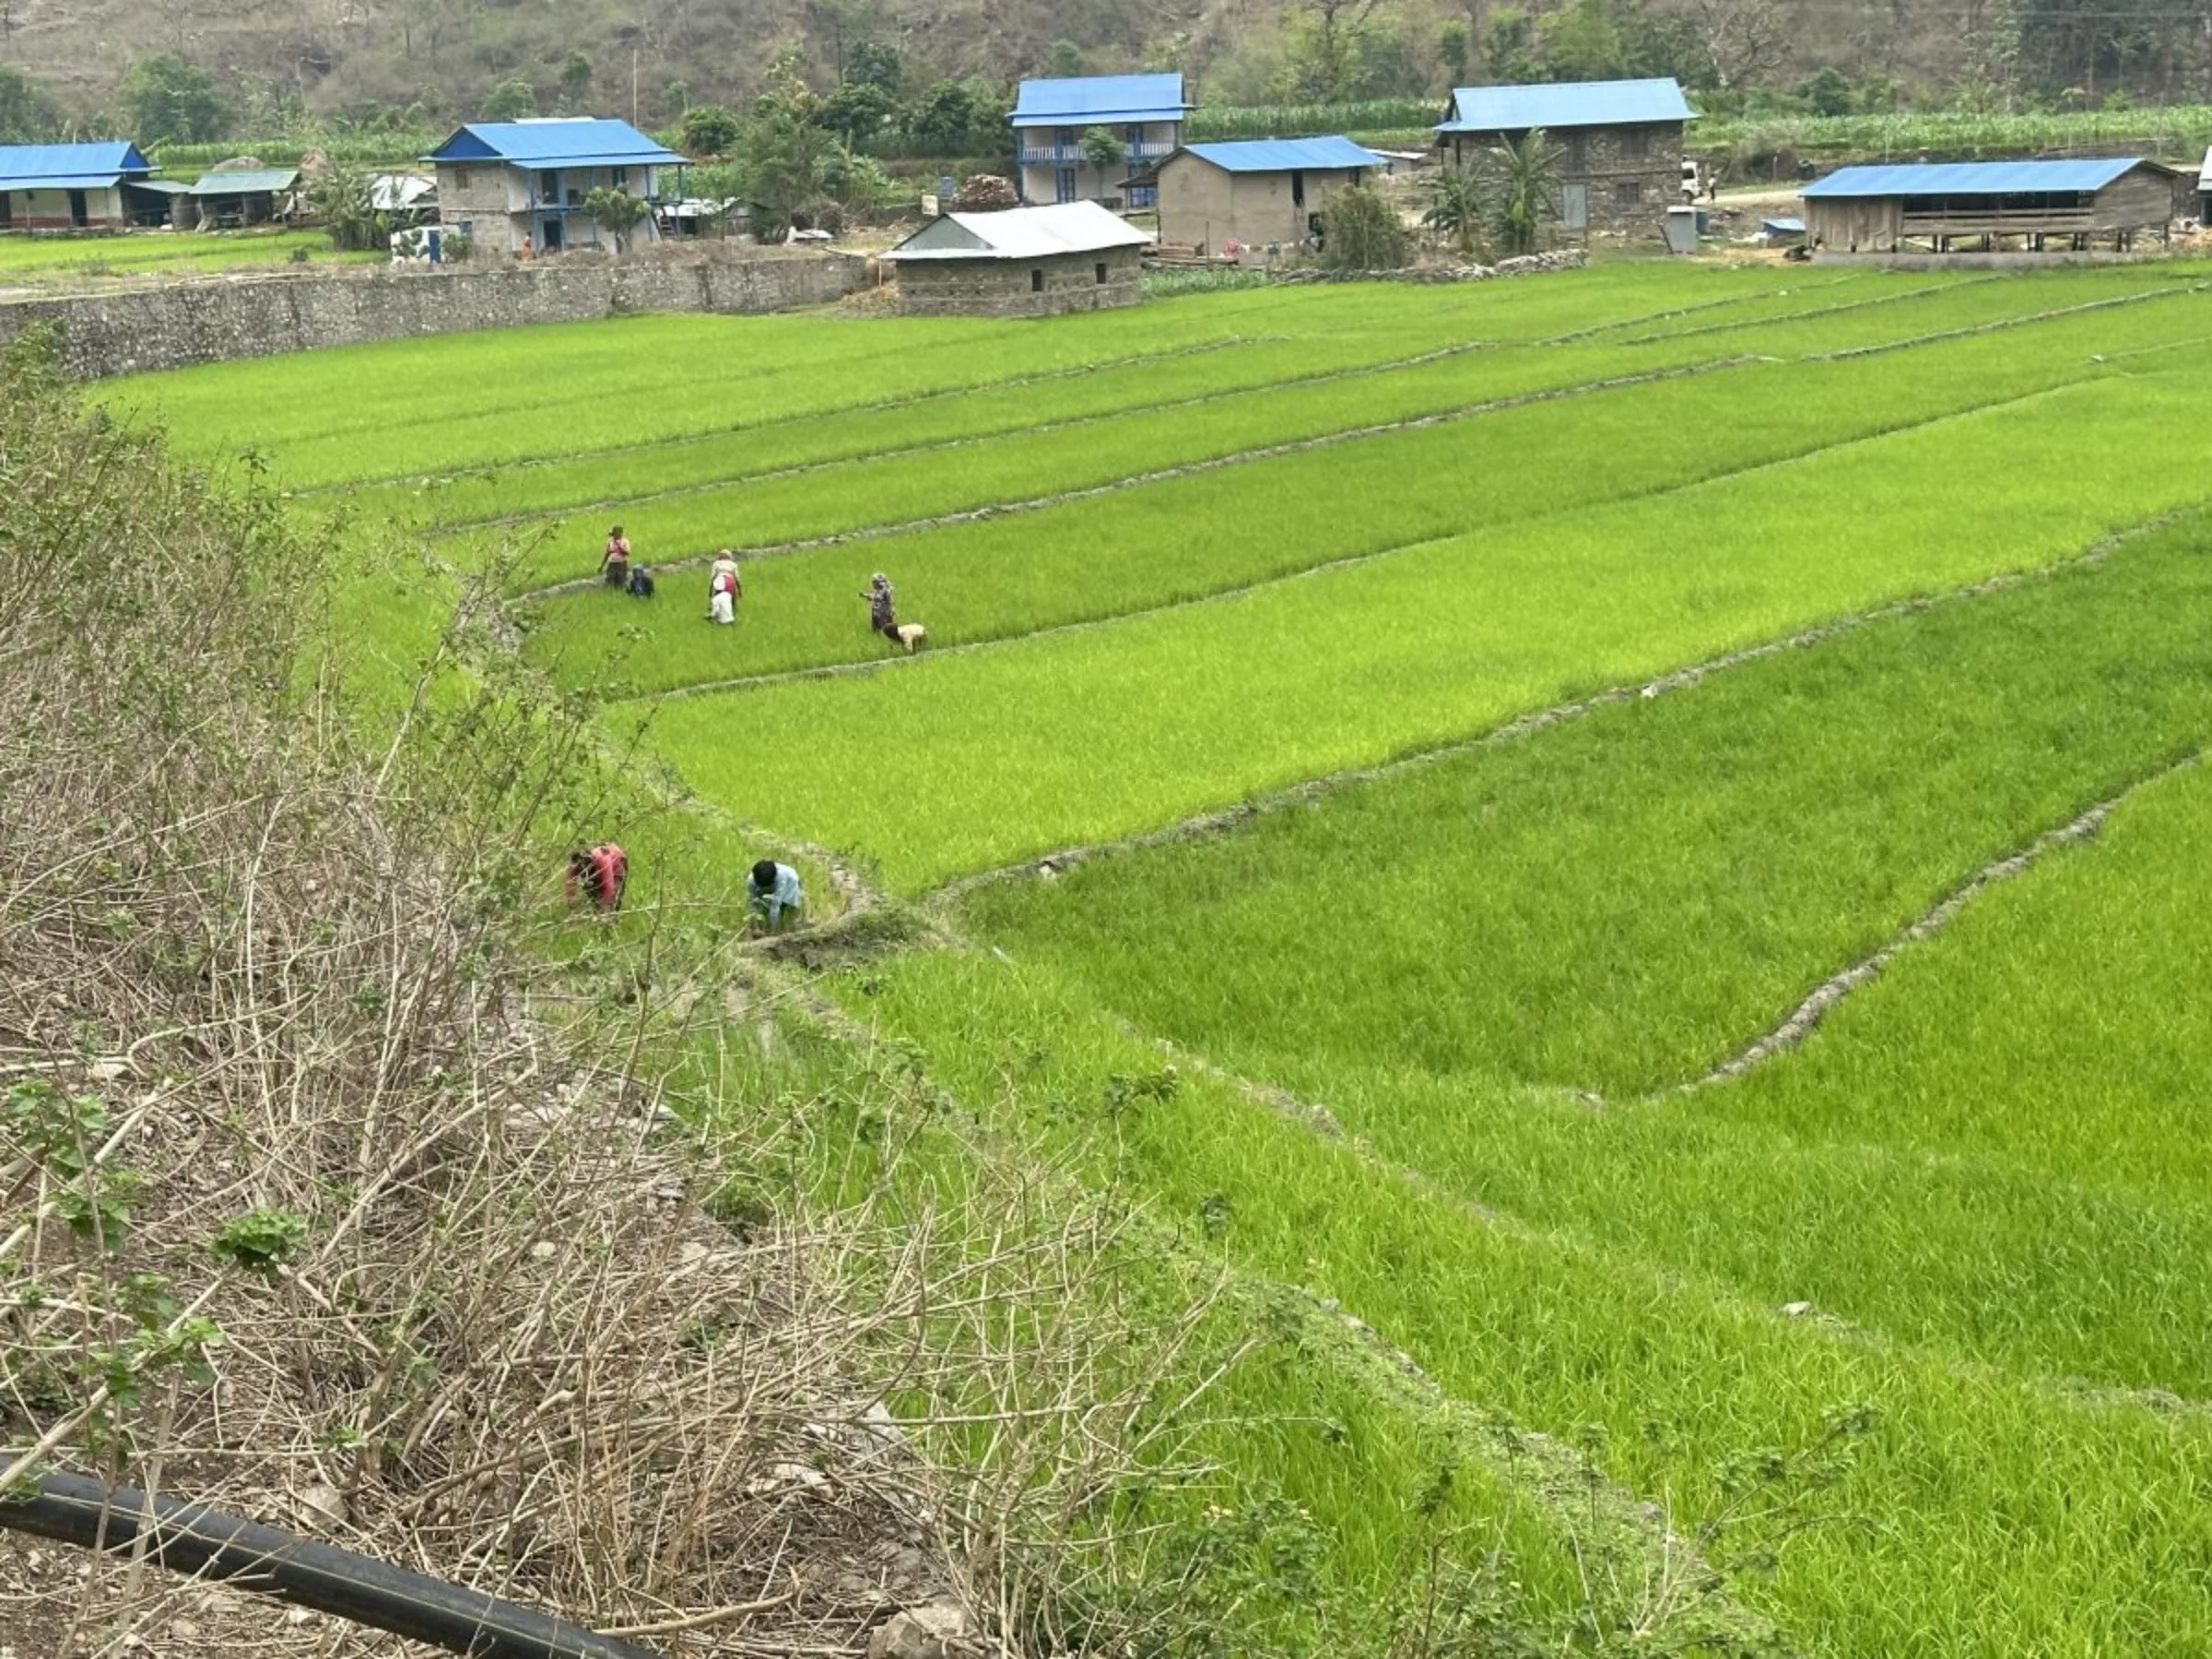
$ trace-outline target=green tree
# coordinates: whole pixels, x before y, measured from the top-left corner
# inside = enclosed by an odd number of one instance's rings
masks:
[[[1539,250],[1557,217],[1559,198],[1558,156],[1541,128],[1530,131],[1518,142],[1509,139],[1490,151],[1484,161],[1492,193],[1492,232],[1497,244],[1506,255],[1528,254]]]
[[[766,88],[759,98],[738,140],[735,157],[741,193],[762,211],[757,228],[768,235],[783,229],[803,208],[823,196],[838,145],[835,137],[820,122],[823,101],[806,86],[795,48],[781,52],[768,72]]]
[[[675,119],[680,120],[691,106],[691,89],[688,81],[677,79],[670,82],[663,90],[660,100],[663,111]]]
[[[1372,186],[1347,186],[1330,196],[1321,215],[1323,229],[1322,262],[1330,268],[1342,271],[1383,271],[1403,269],[1410,261],[1410,240],[1394,206]]]
[[[1087,67],[1085,55],[1081,48],[1073,41],[1063,39],[1053,42],[1051,50],[1050,69],[1053,76],[1063,78],[1079,77],[1086,74]]]
[[[389,218],[374,209],[372,180],[365,171],[348,164],[335,163],[307,184],[304,194],[308,211],[322,223],[335,250],[364,250],[387,246],[392,227]]]
[[[697,157],[721,156],[728,154],[742,135],[744,124],[733,111],[720,105],[704,104],[691,106],[684,112],[679,124],[681,147],[687,154]]]
[[[1428,204],[1421,223],[1445,239],[1463,254],[1472,254],[1493,215],[1479,174],[1472,169],[1446,166],[1439,170],[1427,184]]]
[[[496,122],[511,122],[535,115],[538,111],[535,88],[528,81],[519,77],[509,77],[497,84],[486,99],[483,106],[486,119]]]
[[[230,115],[207,70],[176,54],[163,53],[139,60],[124,75],[116,93],[117,112],[136,140],[146,145],[168,142],[204,143],[222,137]]]
[[[976,150],[970,147],[981,120],[972,93],[964,83],[943,79],[925,90],[902,114],[900,124],[911,147],[920,154],[936,157],[953,157],[1003,151],[1008,141],[1002,138],[988,150]],[[995,121],[1005,111],[994,102],[987,118]]]
[[[1548,77],[1563,80],[1598,80],[1622,77],[1626,72],[1626,56],[1621,34],[1605,0],[1576,0],[1573,4],[1543,18],[1537,26],[1538,47]]]
[[[583,206],[586,216],[602,230],[613,239],[618,253],[627,253],[632,233],[651,217],[652,207],[647,200],[626,190],[600,187],[591,190],[585,196]]]
[[[566,113],[578,113],[588,108],[594,73],[590,59],[581,50],[572,50],[566,58],[559,72],[559,82],[562,112]]]
[[[902,68],[899,53],[895,48],[877,41],[864,41],[853,43],[840,85],[874,87],[895,97],[902,77]]]
[[[1816,114],[1826,116],[1840,116],[1851,112],[1853,100],[1851,84],[1838,69],[1830,65],[1797,84],[1796,94],[1806,100]]]
[[[1465,18],[1452,18],[1442,24],[1439,30],[1437,44],[1438,54],[1451,88],[1466,84],[1473,55],[1473,36],[1471,25]]]
[[[57,124],[56,110],[45,85],[13,67],[0,66],[0,142],[14,143],[37,142],[52,135]]]
[[[1316,102],[1345,101],[1357,94],[1363,66],[1367,34],[1379,0],[1304,0],[1290,28],[1288,68],[1296,96]]]
[[[1535,27],[1527,12],[1516,6],[1499,6],[1490,13],[1488,28],[1485,38],[1483,58],[1488,78],[1494,82],[1515,84],[1545,79],[1544,68],[1538,58]]]
[[[1123,167],[1127,152],[1123,140],[1104,126],[1094,126],[1085,130],[1080,135],[1078,147],[1086,161],[1099,169],[1101,192],[1106,188],[1110,172],[1118,171]]]
[[[890,124],[898,107],[893,92],[872,81],[846,79],[823,101],[822,123],[849,145],[861,146],[876,140]]]

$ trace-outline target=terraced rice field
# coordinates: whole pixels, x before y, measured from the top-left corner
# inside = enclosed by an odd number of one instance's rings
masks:
[[[1459,289],[1253,289],[1044,324],[669,318],[401,345],[149,378],[111,391],[211,463],[250,448],[299,510],[399,537],[413,573],[371,566],[337,598],[347,647],[401,684],[472,572],[493,574],[522,664],[594,705],[613,752],[677,777],[723,841],[645,875],[682,903],[771,847],[806,864],[830,940],[888,906],[927,924],[814,977],[861,1039],[923,1068],[965,1114],[1061,1171],[1135,1194],[1275,1339],[1232,1382],[1210,1448],[1277,1563],[1242,1608],[1252,1651],[2161,1654],[2212,1652],[2212,475],[2204,463],[2212,291],[2187,264],[1999,277],[1640,266]],[[598,543],[618,520],[662,582],[650,606],[594,585]],[[932,645],[910,660],[867,632],[861,587],[883,569]],[[725,545],[746,559],[740,625],[705,623],[703,560]]]

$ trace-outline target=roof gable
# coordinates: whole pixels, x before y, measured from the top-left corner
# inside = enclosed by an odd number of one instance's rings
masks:
[[[1843,168],[1809,185],[1799,194],[1806,199],[1840,199],[1921,195],[1989,195],[2030,193],[2095,193],[2136,168],[2149,167],[2168,175],[2171,171],[2140,157],[2041,161],[1862,166]]]
[[[945,214],[883,255],[889,260],[1027,260],[1070,253],[1087,253],[1148,244],[1154,239],[1093,201],[1082,201],[991,212]]]
[[[1186,145],[1181,151],[1232,173],[1365,169],[1387,166],[1387,158],[1341,135],[1296,139],[1245,141]]]
[[[0,146],[0,188],[20,189],[51,188],[84,188],[88,179],[105,186],[127,175],[150,175],[154,169],[133,142],[112,140],[65,144]]]
[[[684,159],[663,147],[625,121],[586,118],[549,118],[505,123],[473,123],[463,126],[424,159],[434,163],[498,162],[535,169],[567,166],[679,164]]]
[[[1017,107],[1008,119],[1013,125],[1073,125],[1107,122],[1180,121],[1191,108],[1185,98],[1183,78],[1180,73],[1023,80],[1019,85]]]
[[[1677,80],[1665,78],[1455,88],[1451,114],[1437,127],[1439,132],[1498,132],[1685,122],[1696,118]]]

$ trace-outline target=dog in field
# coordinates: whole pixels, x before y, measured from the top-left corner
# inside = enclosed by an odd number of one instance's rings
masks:
[[[912,654],[927,639],[927,629],[921,624],[901,624],[895,627],[895,638],[909,654]]]

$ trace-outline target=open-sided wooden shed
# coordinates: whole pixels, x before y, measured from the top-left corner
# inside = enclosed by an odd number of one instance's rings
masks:
[[[1985,253],[2017,245],[2025,252],[2085,251],[2102,239],[2124,251],[2147,232],[2165,237],[2175,211],[2175,171],[2142,157],[2012,162],[1849,167],[1818,181],[1803,191],[1807,242],[1814,250],[1839,253],[1950,253],[1965,244]]]

